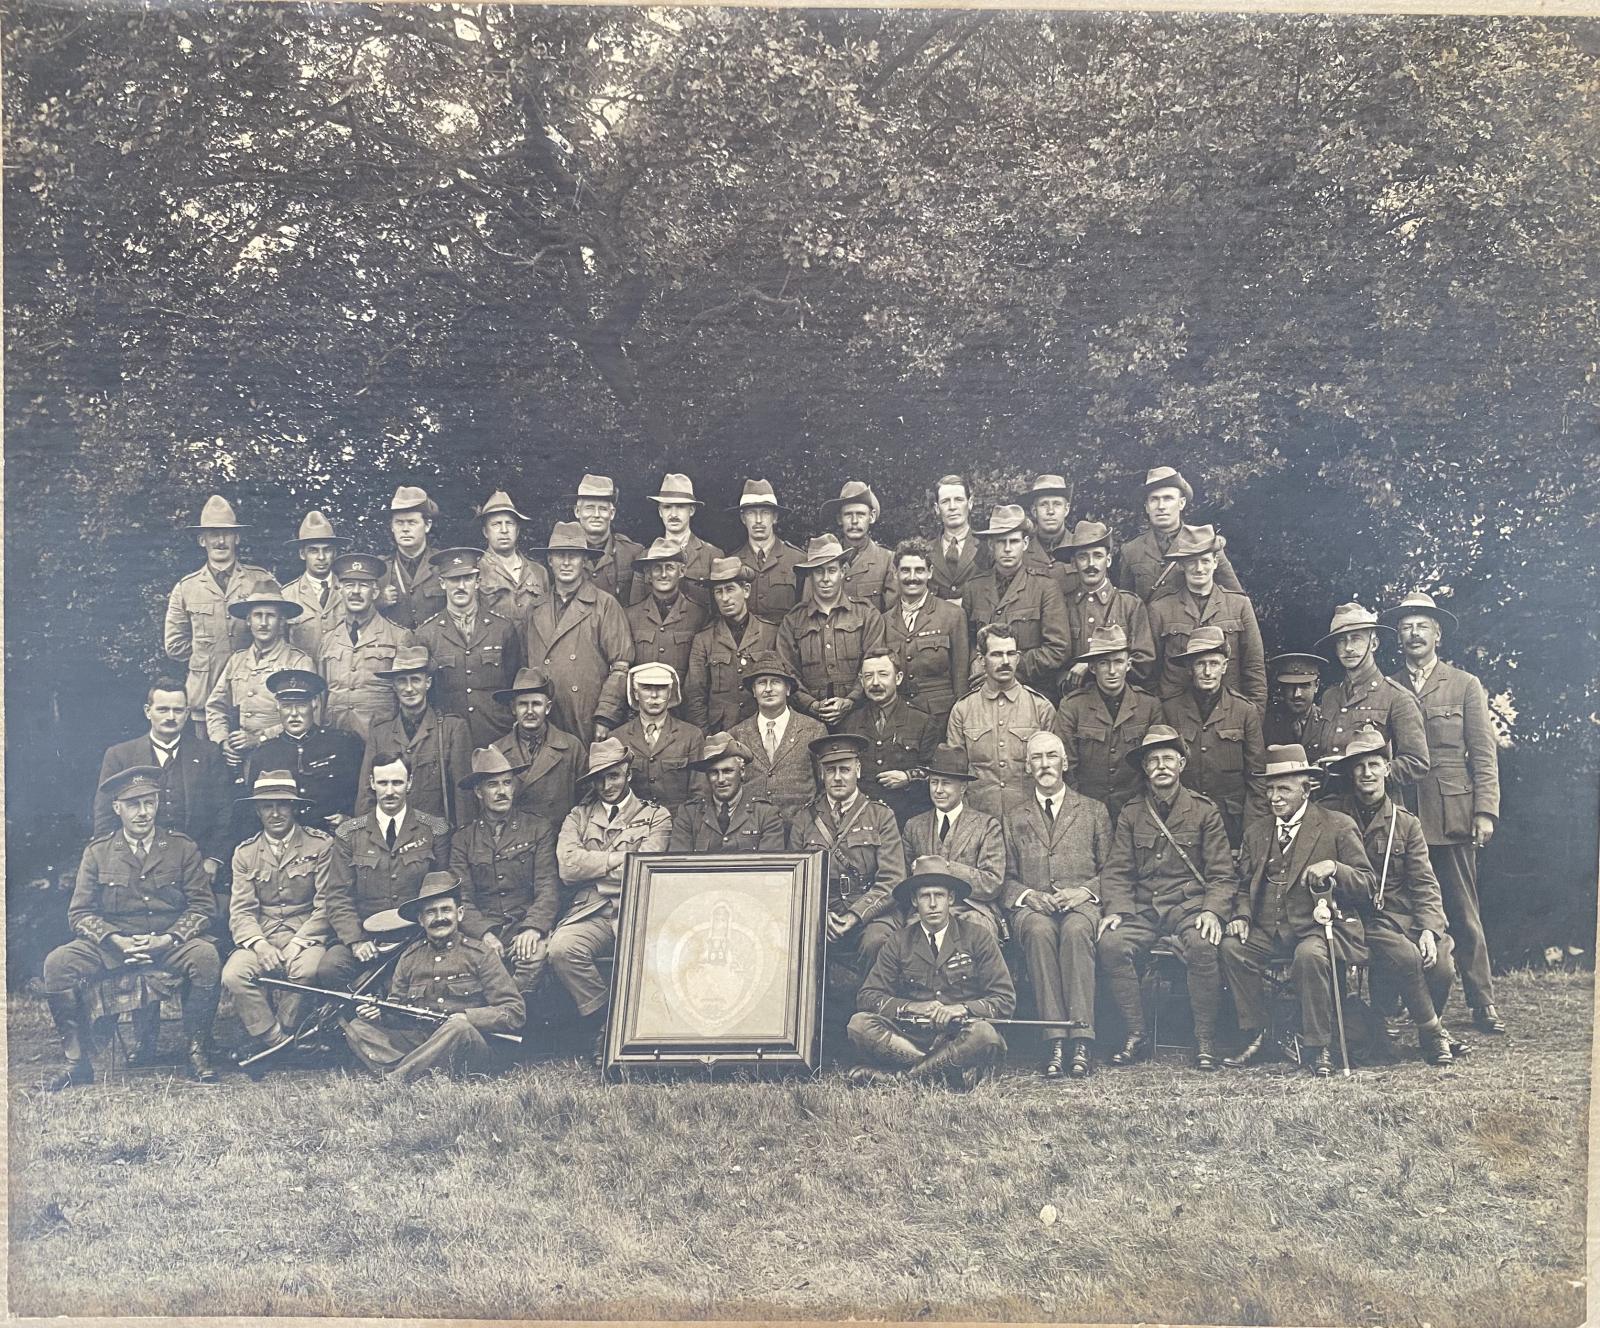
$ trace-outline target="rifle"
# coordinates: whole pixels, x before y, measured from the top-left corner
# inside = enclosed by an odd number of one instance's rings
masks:
[[[263,977],[257,980],[265,986],[312,995],[352,1006],[371,1005],[383,1010],[405,1015],[423,1022],[441,1024],[449,1017],[446,1012],[431,1010],[363,993],[333,990],[280,978]],[[519,1046],[523,1039],[517,1034],[494,1032],[485,1036]]]
[[[998,1027],[1030,1027],[1034,1028],[1061,1027],[1059,1021],[1037,1020],[1027,1020],[1011,1018],[984,1018],[969,1014],[951,1020],[947,1028],[958,1029],[975,1020],[982,1018],[982,1021]],[[893,1017],[895,1021],[918,1027],[933,1028],[933,1022],[930,1016],[908,1012]]]

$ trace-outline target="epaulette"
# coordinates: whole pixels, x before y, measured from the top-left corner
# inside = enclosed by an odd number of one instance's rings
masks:
[[[332,840],[333,836],[322,830],[316,827],[302,824],[301,829],[308,837],[316,839]]]
[[[152,847],[156,846],[169,839],[176,840],[186,843],[198,850],[198,844],[194,839],[181,831],[170,827],[158,826],[153,830]]]
[[[446,615],[447,610],[440,610],[423,621],[419,622],[417,630],[419,630],[443,619]]]
[[[85,848],[92,847],[109,841],[115,837],[121,830],[113,830],[104,834],[91,838]]]
[[[748,795],[748,801],[753,804],[761,804],[774,805],[773,800],[769,795],[762,793],[752,793]]]
[[[1056,703],[1052,702],[1049,697],[1024,683],[1021,684],[1024,691],[1028,692],[1037,697],[1053,708]]]
[[[362,814],[343,819],[335,829],[335,839],[342,841],[350,840],[358,829],[364,828],[371,823],[371,814]]]
[[[489,948],[481,938],[472,937],[463,932],[458,932],[457,939],[463,949],[473,949],[484,952],[488,952]]]
[[[255,834],[251,835],[240,841],[236,848],[243,847],[253,844],[262,837],[265,831],[259,831]]]
[[[448,822],[442,818],[415,808],[408,809],[416,816],[419,822],[428,828],[436,835],[448,834],[450,829]]]

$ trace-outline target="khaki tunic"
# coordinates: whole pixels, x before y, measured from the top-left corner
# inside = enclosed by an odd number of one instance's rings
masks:
[[[343,820],[335,832],[326,892],[328,922],[341,942],[351,946],[367,938],[364,926],[365,919],[417,896],[424,874],[448,866],[449,827],[442,819],[408,806],[398,831],[393,851],[387,847],[376,812]]]
[[[522,556],[518,568],[514,571],[492,555],[486,555],[480,561],[479,599],[482,606],[522,628],[534,606],[550,594],[550,576],[544,564]]]
[[[801,599],[803,574],[797,565],[806,557],[801,550],[777,538],[772,548],[763,563],[748,541],[734,554],[754,574],[749,601],[751,613],[775,627]]]
[[[869,537],[866,542],[852,553],[848,545],[844,563],[843,593],[846,598],[864,602],[883,613],[898,598],[891,553]]]
[[[1424,720],[1428,766],[1416,776],[1414,789],[1407,790],[1406,801],[1420,819],[1428,844],[1471,842],[1473,815],[1499,816],[1500,796],[1497,743],[1482,682],[1469,673],[1439,660],[1416,698]],[[1410,693],[1410,674],[1403,670],[1391,679]]]
[[[777,629],[752,611],[747,617],[741,637],[735,642],[733,628],[721,617],[697,633],[691,645],[687,675],[684,679],[682,713],[685,719],[709,733],[731,730],[735,724],[757,712],[753,691],[743,685],[743,671],[753,658],[776,649]]]
[[[1396,789],[1412,785],[1429,772],[1430,758],[1423,714],[1415,696],[1405,687],[1382,675],[1369,660],[1357,680],[1347,677],[1325,689],[1318,700],[1323,719],[1316,745],[1325,756],[1342,755],[1349,741],[1363,728],[1373,725],[1383,734],[1391,746],[1390,787]]]
[[[332,574],[327,578],[328,598],[326,605],[321,604],[321,585],[308,575],[303,575],[284,586],[284,598],[301,605],[304,610],[299,618],[288,624],[290,642],[316,660],[320,659],[324,637],[342,625],[346,617],[344,602]]]
[[[895,656],[904,676],[899,693],[942,728],[955,701],[967,688],[971,654],[971,630],[962,608],[930,594],[916,613],[909,628],[899,603],[884,615],[886,643]]]
[[[636,716],[614,730],[612,735],[624,744],[633,754],[631,779],[634,790],[645,801],[659,804],[672,811],[691,797],[706,792],[705,775],[689,768],[691,762],[698,758],[705,735],[701,729],[668,713],[662,720],[656,744],[652,747],[647,744],[642,719]]]
[[[790,823],[789,842],[791,852],[827,851],[829,867],[829,912],[854,912],[863,924],[893,909],[892,891],[906,876],[904,846],[893,813],[883,804],[857,793],[841,820],[835,820],[831,799],[819,795],[795,814]]]
[[[743,789],[730,809],[728,827],[724,832],[719,823],[716,804],[710,796],[694,797],[674,811],[668,851],[675,853],[737,853],[782,852],[786,844],[786,824],[776,805]]]
[[[1182,652],[1188,639],[1199,626],[1212,626],[1224,633],[1229,657],[1223,682],[1259,709],[1264,709],[1268,700],[1264,648],[1253,605],[1244,595],[1222,589],[1215,585],[1202,608],[1186,590],[1159,596],[1150,604],[1150,618],[1157,654],[1155,691],[1163,701],[1181,694],[1189,687],[1190,671],[1188,665],[1170,660],[1172,655]]]
[[[392,667],[398,649],[414,643],[413,633],[375,612],[365,627],[358,629],[359,644],[351,644],[348,621],[323,637],[319,671],[329,687],[325,703],[327,725],[349,730],[364,738],[372,722],[396,716],[399,704],[390,684],[374,675]]]
[[[628,607],[625,613],[634,641],[635,665],[651,662],[666,664],[674,668],[681,686],[687,678],[693,642],[696,636],[707,624],[708,616],[705,610],[681,590],[664,612],[653,594]]]
[[[1031,782],[1026,768],[1025,751],[1028,740],[1034,733],[1052,728],[1056,709],[1046,696],[1016,682],[1006,691],[996,691],[986,682],[957,701],[948,718],[946,741],[966,751],[971,772],[978,777],[969,787],[966,802],[994,816],[1002,816],[1008,797],[1019,793],[1031,796]]]
[[[1116,716],[1113,720],[1099,687],[1092,682],[1063,699],[1055,715],[1054,730],[1064,743],[1069,763],[1068,780],[1077,791],[1105,804],[1115,822],[1123,806],[1141,790],[1142,776],[1125,759],[1152,725],[1164,722],[1161,704],[1152,695],[1131,686],[1125,686]]]
[[[1054,693],[1060,672],[1070,661],[1074,649],[1064,601],[1055,580],[1047,573],[1024,563],[1002,590],[993,569],[972,579],[966,589],[963,605],[973,637],[985,625],[1008,624],[1014,633],[1021,656],[1019,678],[1041,691]]]
[[[1125,543],[1121,548],[1115,580],[1118,587],[1132,592],[1149,605],[1154,599],[1185,589],[1185,584],[1180,565],[1165,561],[1165,554],[1174,536],[1160,536],[1148,527],[1144,532]],[[1243,588],[1225,552],[1219,552],[1214,580],[1221,589],[1243,594]]]
[[[326,894],[334,839],[324,832],[294,824],[277,853],[264,831],[242,842],[233,852],[229,926],[234,942],[241,946],[262,938],[280,949],[293,938],[307,945],[323,945],[334,935],[327,919]]]
[[[429,648],[435,670],[431,698],[434,707],[465,720],[471,745],[485,748],[506,734],[514,722],[509,706],[495,699],[495,692],[510,687],[521,665],[523,644],[520,630],[509,620],[480,606],[474,617],[470,639],[464,636],[449,612],[437,615],[417,628],[416,639]]]
[[[181,579],[170,592],[164,622],[164,647],[167,657],[188,664],[186,690],[192,718],[203,719],[205,705],[231,653],[250,644],[247,624],[229,615],[229,606],[244,600],[258,580],[269,577],[267,570],[250,564],[236,563],[223,590],[205,565]]]
[[[252,644],[230,656],[207,699],[205,708],[207,737],[219,746],[235,728],[263,740],[276,736],[282,731],[277,700],[266,688],[266,678],[281,670],[293,669],[315,672],[316,665],[310,655],[285,641],[281,641],[264,655],[258,656]]]
[[[861,659],[887,645],[883,617],[871,604],[846,598],[825,613],[809,595],[785,617],[778,630],[778,651],[788,669],[800,680],[800,687],[791,700],[795,707],[810,714],[821,700],[844,697],[859,703],[862,697],[859,674]]]

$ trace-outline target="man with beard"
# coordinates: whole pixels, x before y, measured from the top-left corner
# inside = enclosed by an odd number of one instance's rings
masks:
[[[781,852],[786,846],[786,825],[775,804],[746,790],[745,775],[753,755],[726,731],[706,736],[697,759],[690,766],[706,780],[706,793],[689,799],[675,812],[667,851],[675,853],[736,853]]]
[[[1382,674],[1377,665],[1379,631],[1394,631],[1358,603],[1350,602],[1335,608],[1329,631],[1317,644],[1331,643],[1343,676],[1323,691],[1319,704],[1324,719],[1315,744],[1327,758],[1341,756],[1354,736],[1364,728],[1374,727],[1387,739],[1392,751],[1390,778],[1396,791],[1409,791],[1429,769],[1429,749],[1422,712],[1414,692]]]
[[[498,701],[511,707],[515,722],[511,732],[493,745],[511,765],[522,769],[517,782],[516,807],[543,816],[553,826],[559,826],[573,806],[574,792],[584,754],[577,739],[550,720],[554,684],[547,672],[537,666],[520,669],[511,687],[495,695]]]
[[[427,647],[419,644],[402,649],[395,657],[394,667],[377,675],[392,685],[398,702],[398,715],[374,724],[369,732],[356,811],[369,813],[375,801],[374,764],[380,753],[402,753],[411,774],[408,802],[418,810],[443,819],[451,828],[467,823],[475,815],[476,807],[457,796],[457,783],[469,773],[472,746],[465,720],[442,712],[429,703],[435,665]]]
[[[969,581],[962,605],[970,625],[1008,624],[1020,651],[1018,677],[1052,701],[1058,692],[1058,674],[1071,657],[1072,643],[1065,607],[1056,580],[1045,569],[1027,565],[1025,556],[1030,545],[1022,507],[1007,504],[993,509],[988,527],[976,532],[985,540],[992,562],[991,569]]]
[[[416,628],[416,641],[428,649],[435,666],[433,697],[438,710],[463,719],[472,746],[487,746],[505,735],[512,725],[509,711],[493,697],[511,682],[521,665],[522,639],[520,629],[509,620],[482,606],[479,565],[482,551],[470,548],[452,548],[435,552],[430,561],[447,597],[445,609]]]
[[[747,480],[736,510],[747,532],[747,541],[731,555],[750,569],[750,611],[757,617],[775,628],[799,601],[801,592],[799,564],[805,556],[800,549],[778,538],[776,531],[779,513],[783,509],[776,499],[773,486],[765,480]]]
[[[389,508],[389,523],[394,549],[378,592],[378,604],[383,615],[410,632],[445,608],[445,594],[430,560],[429,534],[440,510],[424,489],[414,486],[399,486]]]
[[[1132,669],[1132,681],[1143,689],[1151,683],[1155,656],[1148,612],[1143,602],[1130,592],[1118,589],[1110,582],[1111,531],[1100,522],[1079,521],[1070,536],[1057,545],[1052,556],[1059,562],[1070,562],[1076,572],[1075,585],[1065,596],[1071,639],[1079,649],[1104,627],[1119,627],[1127,639]],[[1063,684],[1064,695],[1084,684],[1089,666],[1081,657],[1070,667]]]
[[[519,552],[518,541],[522,527],[530,519],[517,509],[507,493],[496,490],[477,512],[486,547],[479,561],[479,596],[484,607],[511,622],[520,633],[534,604],[543,600],[549,594],[549,576],[546,567]]]
[[[355,813],[366,746],[358,736],[343,729],[316,725],[318,703],[328,689],[322,677],[313,671],[289,669],[269,674],[265,684],[277,703],[282,733],[255,748],[247,766],[247,782],[253,785],[263,771],[287,770],[296,782],[304,806],[298,819],[303,825],[331,833],[343,819]]]
[[[983,668],[982,682],[953,705],[947,724],[946,742],[963,750],[976,777],[968,797],[972,805],[992,815],[1001,816],[1009,799],[1026,796],[1028,788],[1026,745],[1032,734],[1052,726],[1055,708],[1046,697],[1017,681],[1018,643],[1010,625],[988,625],[979,629],[978,646]]]
[[[1267,660],[1268,673],[1273,685],[1273,694],[1263,719],[1263,736],[1267,745],[1301,744],[1306,748],[1309,760],[1318,761],[1322,754],[1317,745],[1323,718],[1315,699],[1321,682],[1321,670],[1329,663],[1322,656],[1302,652],[1286,652]]]
[[[365,738],[373,721],[394,717],[398,708],[393,689],[378,675],[391,666],[398,650],[413,644],[413,634],[377,612],[378,585],[388,572],[383,559],[368,553],[346,553],[335,559],[332,570],[345,606],[344,619],[339,628],[323,636],[319,670],[329,686],[325,722]]]
[[[743,671],[753,659],[776,649],[776,627],[751,611],[753,572],[738,556],[714,559],[705,582],[716,611],[716,619],[697,633],[691,644],[684,690],[683,717],[690,723],[708,732],[729,729],[755,712],[755,701],[743,684]]]
[[[800,682],[792,700],[797,708],[832,728],[862,701],[859,674],[861,660],[884,647],[886,639],[882,614],[870,603],[845,595],[845,549],[833,535],[824,535],[810,540],[806,560],[798,566],[810,573],[806,596],[785,617],[778,630],[778,650],[789,674]]]
[[[230,614],[247,622],[251,644],[230,656],[206,701],[207,736],[220,748],[227,766],[238,770],[249,752],[281,731],[276,701],[266,686],[267,677],[283,669],[312,670],[315,666],[310,656],[288,643],[287,623],[301,614],[301,606],[285,598],[277,582],[269,577],[259,581],[247,596],[229,607]]]
[[[822,504],[822,520],[836,523],[842,546],[842,593],[845,599],[863,603],[882,613],[891,605],[896,592],[889,552],[871,538],[871,530],[881,513],[878,501],[869,485],[860,481],[848,481],[842,486],[839,496]]]
[[[628,603],[634,580],[634,560],[644,552],[644,546],[613,528],[618,492],[611,477],[586,473],[580,481],[574,499],[574,517],[581,531],[584,544],[592,553],[589,568],[589,578],[595,587],[612,595],[621,603]]]
[[[913,536],[896,546],[893,563],[898,593],[897,601],[883,617],[887,647],[897,658],[905,679],[904,698],[928,716],[936,732],[942,735],[955,699],[968,689],[971,631],[960,605],[930,593],[929,586],[933,555],[927,541]]]
[[[960,475],[948,474],[938,479],[935,496],[935,509],[940,521],[940,531],[932,542],[921,542],[927,551],[923,556],[928,568],[929,580],[923,584],[938,599],[959,605],[968,582],[987,568],[987,554],[971,525],[971,502],[966,483]],[[899,551],[909,542],[903,541],[896,551],[895,562],[898,576]]]
[[[1222,589],[1215,579],[1226,540],[1211,527],[1184,527],[1171,541],[1164,557],[1181,571],[1180,585],[1150,601],[1151,628],[1157,652],[1153,689],[1163,702],[1182,694],[1189,685],[1188,670],[1178,658],[1185,642],[1201,627],[1213,627],[1224,635],[1227,647],[1227,685],[1260,711],[1267,701],[1264,649],[1253,605],[1244,594]]]
[[[1054,730],[1064,743],[1073,786],[1081,793],[1103,803],[1115,823],[1124,804],[1139,792],[1139,772],[1125,760],[1151,726],[1163,721],[1162,709],[1154,697],[1128,684],[1132,658],[1124,628],[1115,624],[1097,629],[1077,663],[1089,671],[1094,684],[1069,693],[1055,712]]]
[[[907,861],[937,855],[947,862],[945,870],[965,881],[969,888],[965,897],[955,903],[955,912],[970,915],[1002,941],[1010,934],[1003,929],[1003,915],[1000,903],[1005,865],[1005,844],[999,819],[966,804],[966,790],[974,779],[963,750],[940,743],[928,761],[926,777],[931,809],[912,818],[903,829]]]
[[[304,611],[290,628],[290,642],[316,660],[320,658],[323,636],[338,628],[344,618],[344,604],[332,574],[332,565],[340,546],[349,542],[337,533],[326,515],[320,510],[314,509],[306,513],[290,546],[296,549],[305,569],[303,573],[284,587],[284,597],[301,605]]]
[[[657,494],[651,495],[663,528],[663,534],[654,544],[663,541],[681,554],[685,575],[690,579],[683,593],[704,612],[710,611],[710,599],[700,584],[708,573],[712,560],[724,556],[722,550],[693,532],[691,523],[697,509],[704,505],[695,495],[692,482],[686,474],[669,473],[664,478]],[[628,604],[638,604],[650,593],[650,583],[637,559]]]
[[[898,693],[903,677],[895,656],[886,648],[863,658],[859,675],[867,703],[846,717],[839,731],[861,735],[868,744],[863,754],[862,785],[867,795],[888,805],[900,826],[928,805],[919,776],[939,736],[927,714],[908,704]]]
[[[636,664],[659,663],[669,665],[680,680],[687,676],[693,641],[709,620],[706,610],[686,593],[684,585],[686,565],[682,551],[662,538],[655,541],[645,555],[635,560],[636,574],[643,577],[649,592],[624,611],[634,640]],[[707,579],[721,556],[707,567]]]
[[[1172,593],[1182,587],[1177,567],[1166,558],[1171,544],[1184,524],[1184,513],[1193,499],[1193,489],[1185,478],[1171,466],[1160,466],[1147,471],[1143,488],[1147,530],[1122,545],[1117,579],[1118,587],[1131,591],[1147,604],[1163,595]],[[1243,588],[1224,551],[1218,549],[1215,582],[1225,590],[1243,594]]]

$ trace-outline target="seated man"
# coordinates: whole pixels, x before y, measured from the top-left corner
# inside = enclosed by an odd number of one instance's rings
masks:
[[[344,1021],[345,1036],[354,1054],[372,1071],[407,1084],[435,1070],[455,1074],[485,1073],[493,1065],[486,1035],[519,1032],[524,1016],[523,999],[493,948],[461,932],[461,882],[449,871],[433,871],[422,879],[418,896],[402,902],[397,910],[404,919],[420,925],[424,933],[401,954],[391,974],[387,999],[447,1015],[441,1022],[433,1023],[390,1013],[368,1003],[357,1007],[357,1017]]]
[[[1042,1072],[1047,1079],[1059,1080],[1065,1072],[1065,1041],[1071,1040],[1070,1076],[1081,1079],[1089,1074],[1091,1045],[1094,1039],[1095,936],[1100,917],[1100,877],[1112,847],[1110,818],[1103,804],[1071,790],[1065,784],[1065,754],[1062,742],[1053,732],[1040,731],[1027,740],[1025,757],[1033,794],[1008,806],[1002,821],[1007,852],[1003,902],[1010,911],[1012,930],[1025,957],[1041,1019],[1049,1021],[1043,1032],[1048,1049]]]
[[[867,795],[888,805],[901,825],[929,805],[919,776],[933,747],[941,736],[929,715],[908,703],[898,690],[905,678],[896,657],[885,647],[864,657],[859,672],[866,703],[846,716],[838,731],[855,733],[867,739],[862,782]]]
[[[941,1075],[957,1078],[963,1087],[1003,1060],[1007,1044],[988,1019],[1007,1019],[1016,1007],[1014,986],[993,931],[955,910],[971,889],[964,878],[952,873],[945,858],[930,855],[916,859],[911,874],[895,888],[894,897],[900,907],[914,910],[914,919],[881,948],[857,997],[858,1012],[848,1021],[848,1037],[859,1055],[893,1068],[890,1074],[865,1065],[850,1072],[851,1083],[862,1084],[898,1077],[924,1081]]]
[[[496,747],[474,750],[471,773],[459,783],[463,797],[476,797],[480,808],[476,819],[451,837],[449,869],[462,884],[464,896],[461,924],[462,933],[487,945],[511,971],[518,990],[526,995],[536,989],[546,963],[547,942],[560,908],[560,881],[555,852],[556,830],[544,817],[515,806],[519,779],[525,768],[512,765]]]
[[[233,852],[229,927],[237,948],[227,959],[220,979],[250,1040],[240,1059],[284,1045],[299,1022],[303,999],[295,993],[283,993],[276,1013],[258,978],[277,975],[299,982],[314,982],[332,931],[327,922],[326,888],[334,840],[326,832],[299,824],[299,816],[309,804],[301,795],[293,775],[286,770],[267,771],[255,778],[250,795],[238,801],[254,809],[261,832],[242,842]]]
[[[643,800],[664,806],[669,813],[704,790],[704,780],[689,765],[698,756],[705,734],[698,728],[670,712],[681,703],[680,679],[673,666],[653,661],[632,666],[627,675],[627,698],[634,715],[611,733],[631,751],[633,787]]]
[[[86,987],[108,974],[151,969],[173,975],[183,984],[183,1019],[190,1076],[202,1083],[216,1082],[208,1048],[219,995],[220,962],[215,946],[205,935],[216,905],[196,843],[183,833],[156,826],[161,773],[157,766],[129,766],[113,776],[106,789],[120,828],[90,841],[83,853],[68,911],[68,921],[76,939],[51,951],[44,964],[44,990],[50,1011],[62,1041],[67,1066],[48,1081],[50,1091],[93,1081],[88,1023],[83,1001]],[[139,1060],[148,1062],[155,1049],[153,1041],[139,1049]]]
[[[1324,760],[1328,772],[1348,775],[1353,789],[1348,795],[1326,800],[1323,805],[1352,816],[1362,834],[1368,858],[1378,876],[1377,891],[1362,916],[1372,965],[1371,984],[1374,991],[1397,992],[1416,1025],[1420,1049],[1431,1064],[1453,1064],[1452,1040],[1440,1017],[1450,994],[1455,974],[1440,887],[1431,865],[1420,820],[1390,799],[1387,790],[1390,748],[1377,729],[1365,729],[1350,741],[1343,756]]]
[[[690,799],[674,812],[668,852],[731,853],[780,852],[785,848],[786,829],[783,817],[771,800],[747,791],[743,785],[752,754],[726,731],[708,735],[691,767],[707,780],[707,794]]]
[[[969,915],[1003,941],[1000,900],[1005,867],[1005,844],[999,819],[966,804],[966,789],[977,778],[971,773],[964,750],[943,744],[935,748],[927,768],[927,785],[933,809],[913,818],[902,831],[907,861],[929,856],[944,857],[949,873],[966,881],[970,889],[955,905],[956,913]]]
[[[1196,1068],[1208,1071],[1216,1069],[1215,1037],[1221,994],[1217,948],[1222,938],[1222,918],[1231,908],[1238,884],[1224,823],[1216,805],[1179,782],[1187,756],[1182,737],[1169,726],[1155,725],[1125,760],[1142,774],[1145,793],[1127,804],[1117,822],[1112,851],[1102,878],[1104,898],[1097,950],[1107,986],[1127,1027],[1126,1042],[1110,1059],[1111,1065],[1129,1065],[1148,1052],[1141,988],[1135,961],[1161,939],[1170,937],[1182,955],[1187,974],[1196,1045]]]
[[[297,819],[299,823],[331,833],[343,819],[354,814],[365,750],[364,740],[351,731],[317,724],[317,711],[328,686],[319,674],[305,670],[279,670],[266,678],[266,686],[276,700],[283,732],[252,751],[246,769],[251,786],[263,772],[287,770],[294,779],[305,804]]]
[[[1333,1063],[1329,1048],[1334,1022],[1334,961],[1341,965],[1366,961],[1367,953],[1359,910],[1369,906],[1376,883],[1358,829],[1348,816],[1309,801],[1310,786],[1320,776],[1299,745],[1269,746],[1261,777],[1271,816],[1254,819],[1246,828],[1241,861],[1241,879],[1219,955],[1225,981],[1233,993],[1245,1046],[1222,1062],[1233,1069],[1249,1065],[1263,1057],[1268,1019],[1264,976],[1272,963],[1290,963],[1300,1010],[1301,1058],[1318,1077],[1332,1075]],[[1323,928],[1333,923],[1333,942]]]

